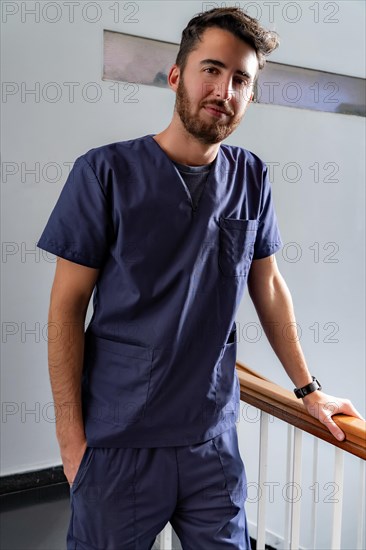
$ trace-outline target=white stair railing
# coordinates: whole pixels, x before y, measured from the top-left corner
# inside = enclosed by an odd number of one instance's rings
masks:
[[[344,457],[347,452],[359,458],[360,463],[359,476],[359,495],[354,495],[354,510],[357,514],[357,550],[365,550],[365,471],[366,449],[366,423],[356,418],[343,415],[334,415],[333,419],[347,435],[345,441],[339,442],[331,435],[327,428],[308,413],[305,408],[292,393],[271,382],[238,362],[237,367],[241,388],[241,400],[261,410],[259,457],[259,470],[258,479],[259,491],[264,493],[263,488],[268,485],[267,476],[269,445],[269,415],[279,418],[288,424],[287,441],[286,489],[294,494],[287,494],[285,511],[283,549],[296,550],[300,549],[301,498],[297,498],[295,493],[301,486],[302,478],[302,441],[303,431],[313,435],[314,441],[312,464],[312,487],[317,487],[318,469],[319,440],[324,440],[333,445],[335,452],[333,480],[328,486],[337,488],[337,498],[332,499],[332,514],[329,550],[341,550],[344,467]],[[260,498],[257,507],[257,550],[264,550],[266,542],[266,498]],[[318,500],[314,497],[311,508],[311,550],[316,550]]]

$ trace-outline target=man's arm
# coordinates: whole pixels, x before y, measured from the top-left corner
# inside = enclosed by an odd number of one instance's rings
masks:
[[[81,403],[81,383],[84,349],[84,328],[87,308],[100,270],[80,265],[62,258],[57,258],[56,270],[51,293],[48,321],[49,325],[48,354],[49,373],[56,414],[56,434],[59,444],[66,477],[72,483],[87,445],[84,430]]]
[[[313,381],[306,363],[297,334],[296,322],[291,295],[285,282],[278,269],[277,263],[274,255],[265,258],[253,261],[248,278],[248,289],[261,323],[268,339],[277,356],[296,387],[302,387]],[[344,439],[344,434],[331,418],[332,414],[343,413],[363,419],[349,400],[333,397],[317,390],[302,399],[309,413],[326,425],[331,433],[339,440]]]

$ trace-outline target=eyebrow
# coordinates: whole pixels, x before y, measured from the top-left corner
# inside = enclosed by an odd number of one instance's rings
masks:
[[[227,67],[224,63],[218,60],[212,59],[205,59],[200,62],[200,65],[209,64],[222,68],[226,69]],[[252,79],[253,77],[248,72],[239,70],[236,70],[235,73],[247,78]]]

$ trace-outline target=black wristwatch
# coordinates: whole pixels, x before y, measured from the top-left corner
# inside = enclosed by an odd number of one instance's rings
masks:
[[[296,388],[295,387],[294,392],[297,398],[302,398],[311,393],[317,390],[321,390],[323,388],[322,387],[318,380],[313,376],[312,377],[312,382],[305,386],[301,388]]]

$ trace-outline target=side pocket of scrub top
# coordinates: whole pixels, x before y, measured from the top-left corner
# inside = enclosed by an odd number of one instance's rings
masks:
[[[151,376],[153,349],[124,342],[118,342],[99,337],[93,336],[88,351],[88,413],[97,420],[122,426],[129,425],[140,421],[144,418],[148,395]]]
[[[253,256],[258,224],[258,220],[249,220],[229,218],[220,218],[219,239],[219,267],[223,275],[229,277],[245,277],[248,273]]]
[[[225,421],[235,421],[237,416],[239,413],[240,391],[238,378],[235,366],[236,362],[237,343],[236,336],[236,331],[232,331],[228,340],[222,350],[222,356],[217,368],[216,404],[218,408],[222,410],[221,414]]]

